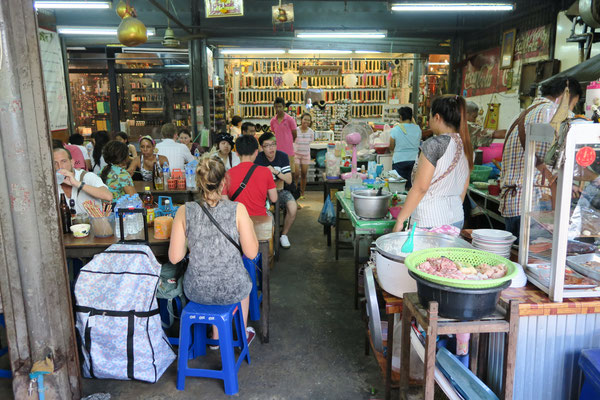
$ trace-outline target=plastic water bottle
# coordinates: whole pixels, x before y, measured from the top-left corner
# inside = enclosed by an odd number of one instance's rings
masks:
[[[200,153],[198,149],[199,148],[196,148],[194,153],[194,157],[197,159],[201,158],[200,157]]]
[[[173,211],[172,207],[170,203],[170,199],[169,201],[168,199],[164,201],[164,213],[170,217],[173,212]]]
[[[163,184],[165,189],[168,188],[168,180],[170,177],[170,171],[169,166],[166,161],[163,165]]]

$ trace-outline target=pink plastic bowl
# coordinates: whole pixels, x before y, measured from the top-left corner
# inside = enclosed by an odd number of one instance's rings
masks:
[[[391,214],[394,219],[397,218],[402,208],[401,206],[398,206],[394,207],[390,207],[389,210]]]

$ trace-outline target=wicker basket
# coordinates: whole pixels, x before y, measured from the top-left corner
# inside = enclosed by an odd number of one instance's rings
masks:
[[[420,250],[409,255],[405,260],[406,267],[415,274],[422,278],[435,283],[452,287],[470,289],[478,289],[491,288],[499,286],[515,277],[518,271],[515,265],[510,261],[498,255],[475,249],[453,248],[436,248],[432,249]],[[496,279],[474,280],[462,280],[447,278],[429,274],[417,269],[417,266],[424,262],[429,258],[437,258],[440,257],[445,257],[453,261],[465,263],[475,266],[485,263],[489,265],[505,264],[507,268],[507,272],[504,277]]]

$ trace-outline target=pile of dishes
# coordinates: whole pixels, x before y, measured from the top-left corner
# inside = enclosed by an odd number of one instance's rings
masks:
[[[506,258],[510,258],[510,253],[512,244],[517,238],[510,232],[502,230],[490,229],[478,229],[472,231],[472,244],[474,248],[499,255]]]

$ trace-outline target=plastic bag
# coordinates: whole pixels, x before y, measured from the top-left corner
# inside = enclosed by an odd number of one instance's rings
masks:
[[[335,211],[334,206],[329,196],[327,196],[322,209],[319,217],[318,222],[326,226],[328,225],[332,226],[335,225],[336,219]]]
[[[123,215],[124,234],[125,240],[144,239],[144,235],[143,228],[144,228],[143,215],[139,213],[127,213]],[[115,236],[120,239],[120,225],[118,215],[116,211],[120,209],[143,208],[142,202],[138,194],[132,195],[125,195],[119,198],[115,206]]]

